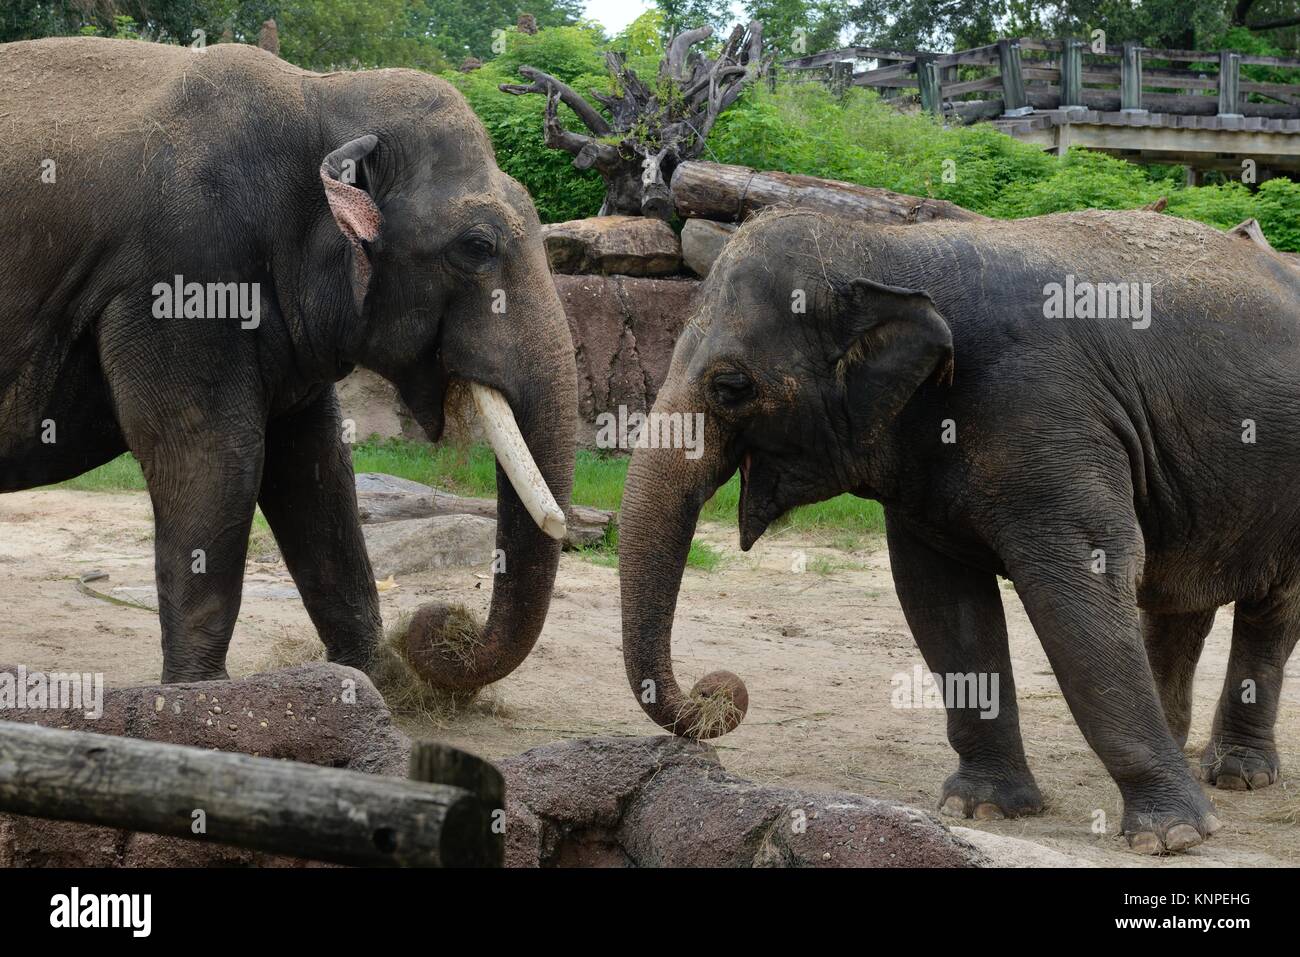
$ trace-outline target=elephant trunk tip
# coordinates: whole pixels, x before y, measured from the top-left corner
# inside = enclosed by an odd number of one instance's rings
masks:
[[[402,641],[404,656],[415,674],[430,687],[450,691],[469,691],[476,690],[497,679],[483,672],[481,663],[488,649],[483,636],[483,626],[472,612],[463,606],[429,603],[420,607],[411,619]]]
[[[723,736],[736,728],[743,720],[748,708],[749,700],[746,686],[738,676],[728,671],[715,671],[706,675],[695,684],[685,704],[680,710],[672,729],[678,735],[695,739],[709,739]]]

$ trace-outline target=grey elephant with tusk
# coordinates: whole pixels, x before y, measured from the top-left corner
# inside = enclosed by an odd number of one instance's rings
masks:
[[[636,699],[655,722],[677,734],[725,734],[743,718],[749,695],[736,675],[714,671],[688,693],[677,686],[671,654],[672,624],[687,551],[702,504],[737,470],[741,472],[740,543],[746,550],[789,509],[849,491],[884,504],[891,567],[901,607],[930,671],[944,679],[985,679],[997,700],[946,699],[948,738],[960,758],[939,799],[944,811],[961,816],[1010,817],[1041,811],[1042,799],[1023,749],[998,575],[1013,581],[1078,724],[1124,798],[1123,830],[1137,851],[1174,852],[1201,843],[1220,823],[1185,759],[1195,666],[1218,606],[1236,602],[1228,676],[1199,769],[1204,780],[1224,788],[1261,788],[1278,781],[1278,750],[1273,738],[1284,668],[1300,633],[1300,502],[1293,492],[1300,452],[1300,273],[1281,257],[1206,226],[1145,212],[1086,212],[1019,221],[874,227],[798,211],[777,211],[743,225],[715,264],[677,346],[654,413],[705,413],[706,454],[694,460],[676,448],[638,448],[630,464],[619,528],[624,661]]]
[[[0,240],[5,266],[0,279],[0,491],[29,488],[76,476],[130,449],[142,464],[154,508],[164,681],[220,679],[239,607],[249,525],[260,504],[331,660],[365,668],[382,632],[378,599],[359,524],[353,476],[334,384],[359,364],[392,381],[431,440],[443,433],[449,384],[465,383],[498,458],[498,546],[505,554],[486,623],[471,653],[435,662],[426,677],[451,689],[481,686],[507,675],[528,655],[545,621],[558,563],[574,463],[576,378],[572,339],[550,276],[536,213],[524,188],[498,170],[486,133],[461,96],[442,80],[409,69],[314,75],[251,47],[225,44],[199,50],[151,43],[72,38],[0,45],[0,108],[11,127],[0,167],[6,186]]]

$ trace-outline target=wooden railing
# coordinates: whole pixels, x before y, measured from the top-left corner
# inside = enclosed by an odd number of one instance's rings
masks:
[[[800,73],[819,70],[838,91],[853,85],[878,89],[888,100],[919,101],[924,109],[969,122],[1038,110],[1079,108],[1106,111],[1144,111],[1193,115],[1252,116],[1285,119],[1300,118],[1300,83],[1253,82],[1241,76],[1243,65],[1300,70],[1300,58],[1273,57],[1228,51],[1198,51],[1145,48],[1132,41],[1107,50],[1095,50],[1081,40],[1002,39],[986,46],[946,54],[867,47],[845,47],[783,62],[784,70]],[[874,69],[854,72],[854,63],[870,59],[880,64]]]

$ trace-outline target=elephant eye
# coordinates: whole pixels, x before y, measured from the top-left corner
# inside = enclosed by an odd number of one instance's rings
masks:
[[[711,386],[714,397],[722,406],[737,406],[752,399],[756,392],[755,384],[747,375],[738,371],[729,371],[716,374],[711,381]]]
[[[461,236],[456,248],[457,257],[465,267],[478,272],[490,266],[497,255],[497,237],[494,231],[486,227],[476,227],[469,230]]]

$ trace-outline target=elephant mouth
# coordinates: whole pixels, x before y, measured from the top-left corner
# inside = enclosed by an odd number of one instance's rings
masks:
[[[771,472],[756,466],[752,452],[746,450],[739,463],[740,491],[738,507],[738,519],[741,551],[749,551],[771,523],[783,513],[784,509],[777,504],[774,481],[771,480]]]

